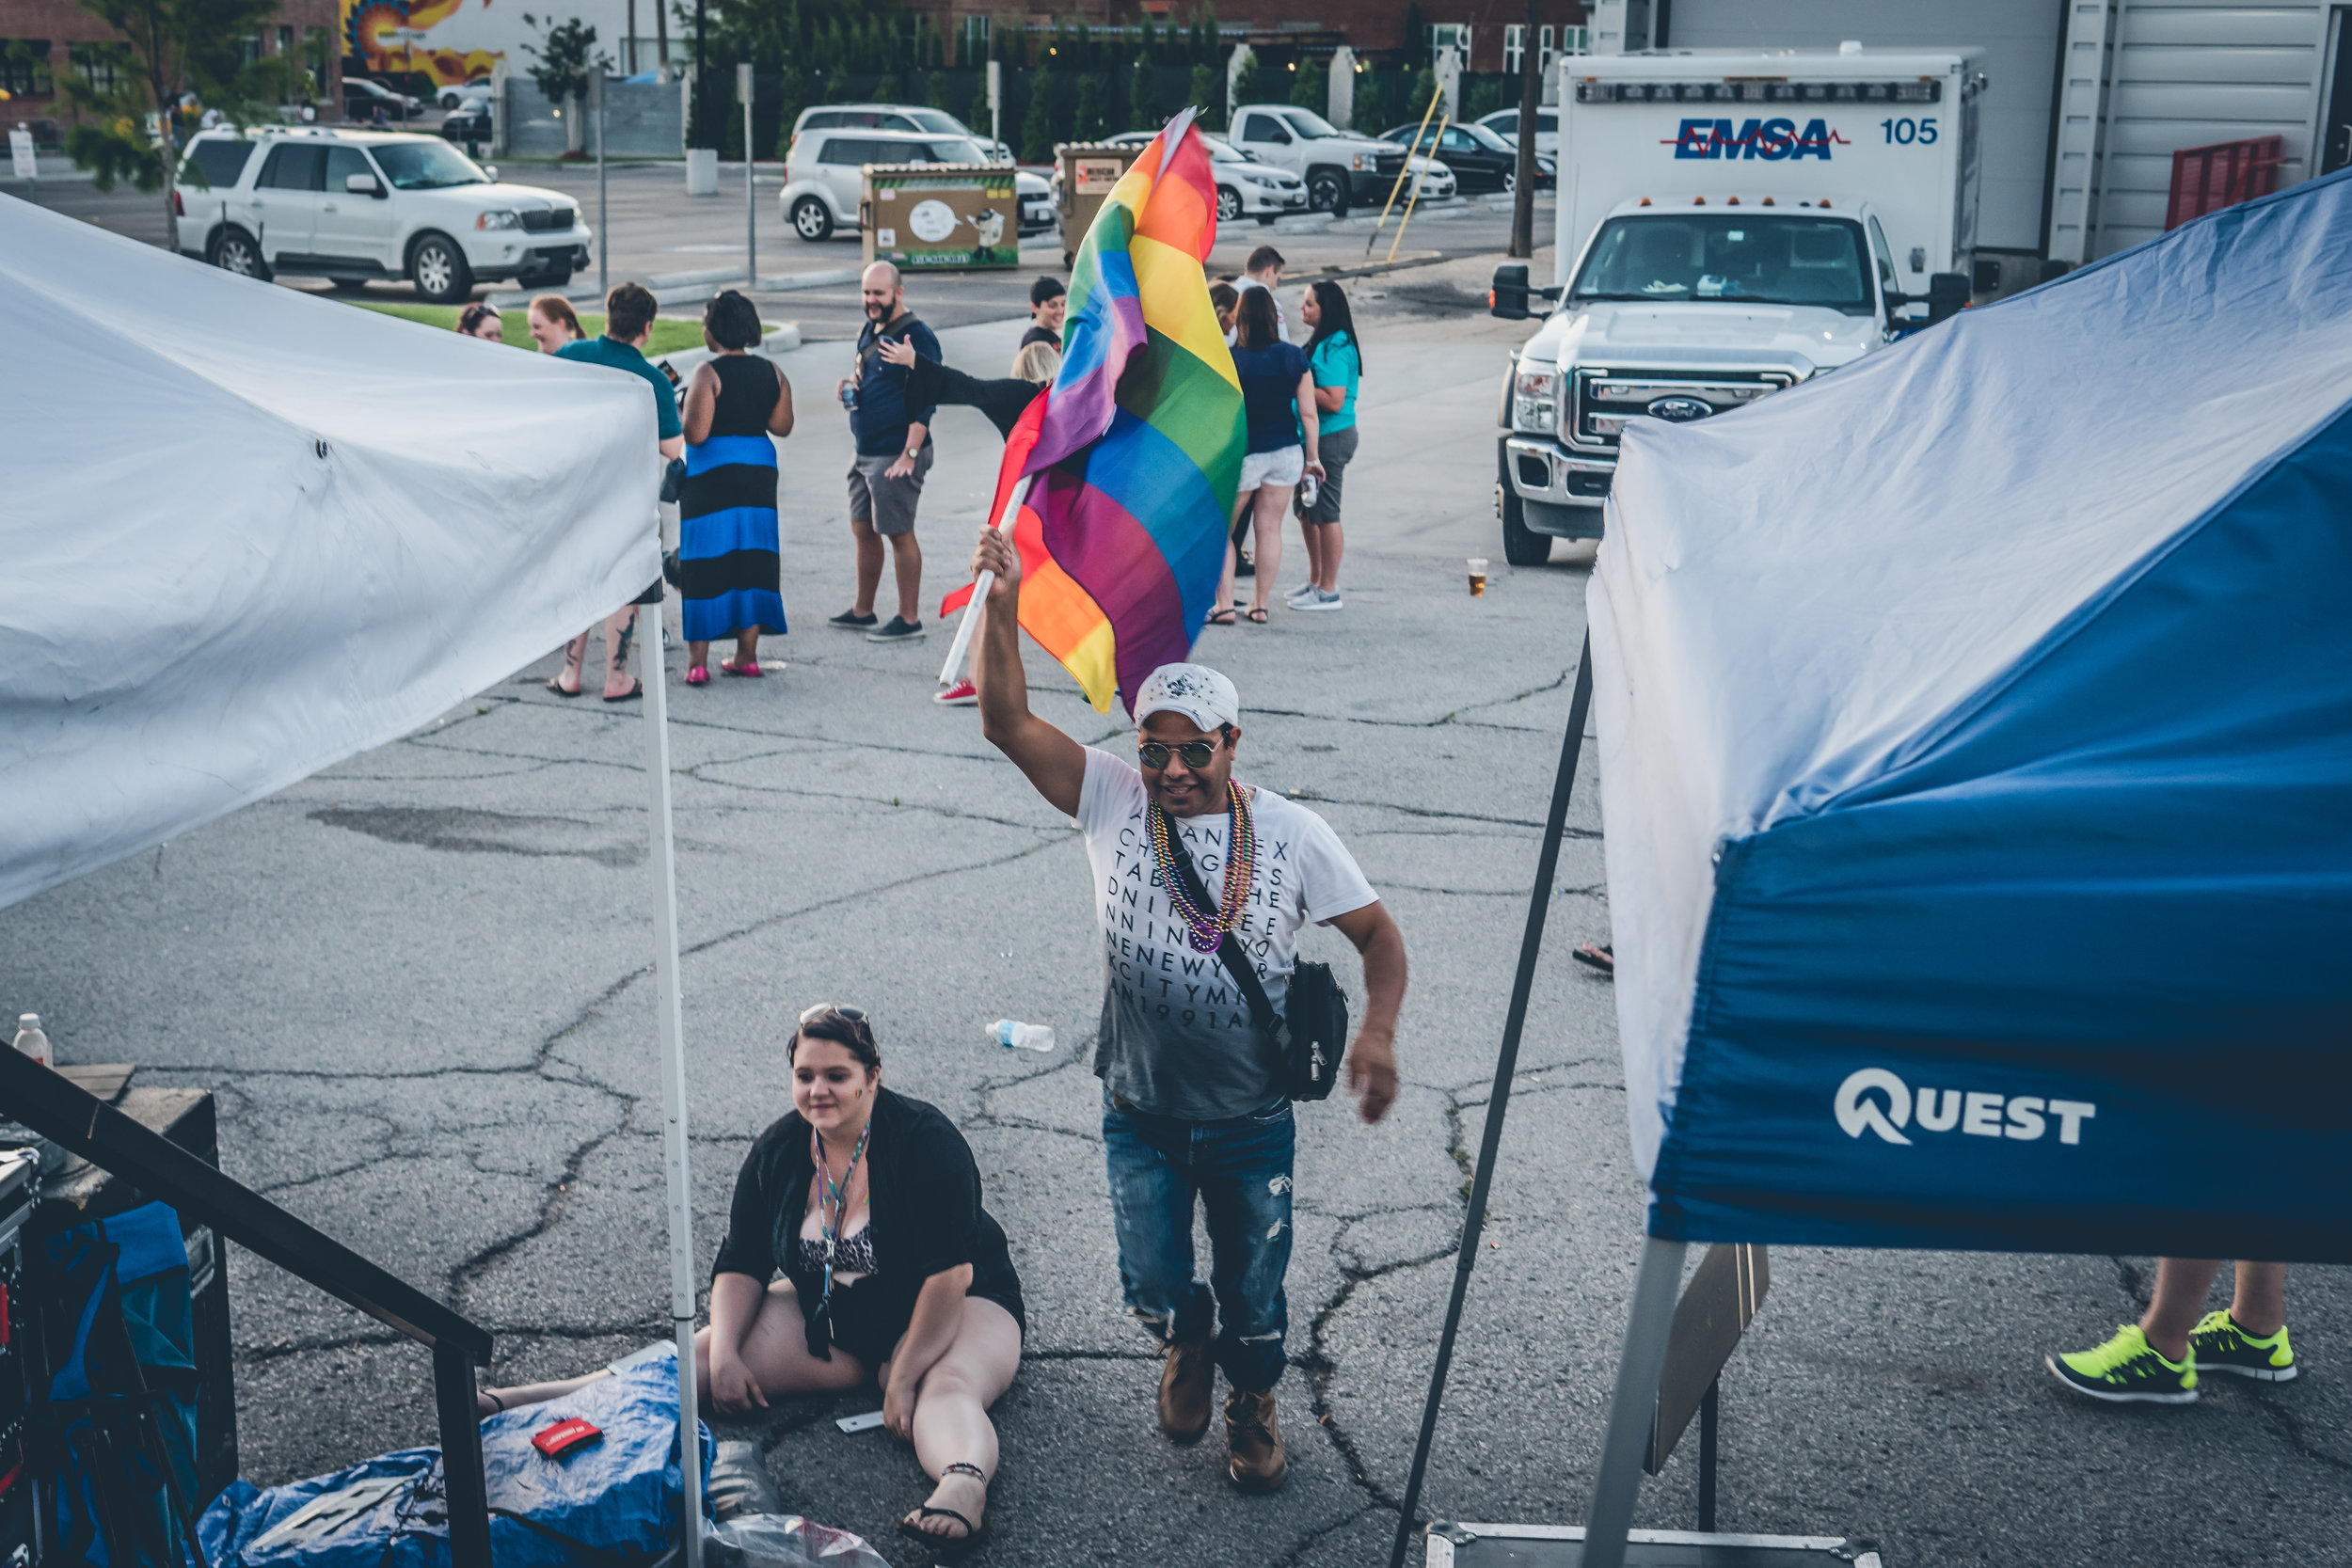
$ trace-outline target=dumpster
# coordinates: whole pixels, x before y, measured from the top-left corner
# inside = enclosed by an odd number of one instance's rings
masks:
[[[1069,269],[1104,200],[1142,150],[1139,146],[1077,143],[1056,145],[1056,209],[1059,215],[1065,270]]]
[[[1011,269],[1019,266],[1018,203],[1015,168],[1009,165],[865,165],[859,215],[866,261],[889,261],[904,271]]]

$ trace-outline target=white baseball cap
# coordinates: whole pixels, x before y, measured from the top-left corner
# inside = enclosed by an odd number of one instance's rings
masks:
[[[1170,663],[1155,669],[1140,687],[1133,708],[1138,728],[1151,715],[1164,711],[1180,714],[1207,733],[1239,721],[1240,706],[1237,689],[1226,675],[1209,667],[1194,663]]]

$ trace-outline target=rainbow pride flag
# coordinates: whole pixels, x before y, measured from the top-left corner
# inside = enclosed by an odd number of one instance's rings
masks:
[[[1216,595],[1247,440],[1242,390],[1208,296],[1202,265],[1216,240],[1216,193],[1207,151],[1188,108],[1169,122],[1111,190],[1073,261],[1061,366],[1048,391],[1031,404],[1008,443],[991,516],[999,518],[1014,486],[1029,482],[1012,529],[1024,565],[1020,624],[1077,679],[1097,710],[1107,712],[1115,691],[1126,705],[1154,667],[1186,659]]]

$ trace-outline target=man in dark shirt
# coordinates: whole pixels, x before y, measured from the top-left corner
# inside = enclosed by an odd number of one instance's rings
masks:
[[[878,261],[866,268],[860,285],[867,322],[857,341],[854,374],[837,384],[837,396],[856,391],[849,409],[856,450],[847,477],[850,520],[856,550],[857,593],[853,606],[829,622],[842,629],[866,629],[868,641],[889,642],[917,640],[925,633],[920,618],[921,551],[914,531],[917,503],[934,455],[928,430],[935,408],[910,404],[908,370],[886,362],[876,350],[884,338],[906,340],[919,356],[937,365],[944,357],[935,335],[904,307],[901,277],[893,263]],[[876,628],[875,600],[880,587],[885,538],[889,541],[898,595],[898,610],[890,622]]]
[[[557,350],[557,357],[627,372],[644,380],[653,393],[657,449],[662,460],[676,458],[683,452],[682,427],[673,381],[644,357],[659,306],[651,293],[641,284],[624,281],[608,294],[605,332],[596,339],[574,341]],[[610,703],[642,696],[643,683],[630,674],[628,660],[638,608],[631,604],[615,612],[603,623],[607,660],[603,699]],[[584,630],[567,645],[564,670],[546,684],[559,695],[569,697],[580,694],[589,634]]]

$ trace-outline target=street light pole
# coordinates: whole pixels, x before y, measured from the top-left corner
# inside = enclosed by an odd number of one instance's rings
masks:
[[[754,66],[750,61],[739,63],[737,73],[737,88],[743,118],[743,142],[745,153],[747,242],[747,293],[755,293],[757,284],[756,238],[755,149],[754,139]]]
[[[1537,45],[1539,0],[1527,0],[1521,44],[1518,129],[1512,229],[1508,255],[1515,259],[1531,258],[1534,247],[1533,236],[1540,68]]]
[[[608,293],[608,257],[610,243],[606,162],[607,116],[606,109],[606,72],[601,65],[592,64],[587,80],[596,129],[598,197],[597,245],[598,297],[602,300]]]

